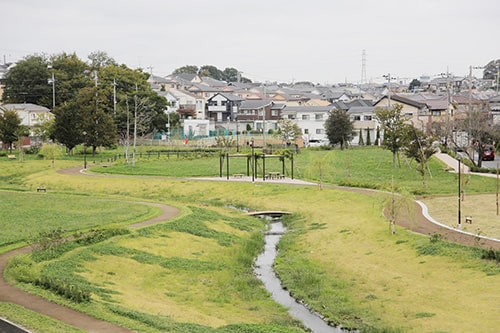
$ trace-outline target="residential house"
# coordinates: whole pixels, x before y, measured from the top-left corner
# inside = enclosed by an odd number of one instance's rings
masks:
[[[492,96],[489,100],[490,111],[492,115],[492,121],[494,125],[496,125],[500,124],[500,95]]]
[[[374,113],[374,106],[362,106],[356,105],[349,108],[347,112],[351,121],[353,122],[353,126],[356,134],[351,143],[351,144],[355,145],[359,145],[361,138],[360,136],[361,134],[364,144],[367,144],[367,139],[369,135],[371,143],[373,145],[376,137],[377,127],[379,126],[379,122],[376,119]]]
[[[195,95],[183,90],[172,89],[168,91],[177,101],[177,111],[180,115],[182,119],[186,119],[190,117],[198,119],[205,119],[205,112],[204,108],[205,100]]]
[[[335,108],[332,104],[327,106],[286,106],[282,112],[282,118],[293,120],[301,130],[304,142],[307,143],[311,140],[318,140],[328,142],[328,139],[326,134],[324,125],[329,116],[329,112]]]
[[[276,103],[270,100],[243,100],[240,105],[237,117],[238,125],[248,127],[253,130],[262,131],[276,130],[278,120],[281,119],[281,113],[285,106],[284,104]]]
[[[397,104],[402,105],[401,113],[409,119],[406,121],[422,131],[427,132],[430,128],[432,121],[432,117],[430,113],[426,104],[398,95],[386,95],[381,98],[372,105],[376,108],[390,108]]]
[[[21,120],[21,125],[27,126],[29,130],[30,134],[31,143],[34,143],[39,140],[39,133],[37,133],[37,129],[39,129],[43,123],[53,118],[53,115],[49,109],[45,107],[39,105],[28,103],[18,103],[14,104],[6,104],[0,105],[0,114],[3,114],[4,111],[15,111]],[[31,144],[28,141],[27,144]]]
[[[231,94],[227,93],[218,93],[208,99],[206,105],[206,111],[207,118],[211,120],[217,122],[226,122],[232,120],[236,120],[238,115],[238,111],[241,104],[244,99],[236,95]]]

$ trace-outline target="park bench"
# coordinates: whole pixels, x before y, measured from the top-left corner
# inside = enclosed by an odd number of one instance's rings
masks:
[[[16,159],[16,156],[14,155],[8,155],[7,157],[10,159]]]
[[[37,187],[37,192],[46,192],[46,187],[42,186],[38,186],[40,187]]]
[[[244,175],[242,174],[233,174],[233,177],[236,178],[241,178],[239,179],[243,178]]]

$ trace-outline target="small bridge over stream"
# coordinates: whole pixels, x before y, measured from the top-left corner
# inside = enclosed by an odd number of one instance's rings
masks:
[[[252,216],[258,216],[256,217],[266,216],[274,218],[279,218],[284,215],[288,215],[292,214],[290,212],[282,211],[256,211],[252,212],[248,212],[247,215]]]

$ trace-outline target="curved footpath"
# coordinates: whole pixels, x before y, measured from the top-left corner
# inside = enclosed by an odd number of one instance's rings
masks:
[[[35,295],[28,293],[8,284],[5,280],[3,275],[8,259],[19,254],[28,253],[32,248],[25,247],[0,255],[0,301],[14,303],[36,312],[43,314],[75,327],[91,332],[131,332],[130,330],[54,303]],[[398,225],[418,233],[428,235],[436,233],[442,234],[446,240],[470,246],[477,246],[488,249],[500,249],[500,240],[470,234],[441,224],[428,215],[425,205],[416,201],[411,217],[409,212],[402,212],[398,220]],[[176,216],[180,211],[176,208],[160,204],[144,203],[161,208],[162,212],[159,216],[130,226],[132,229],[164,221]],[[276,183],[302,185],[317,186],[317,184],[300,180],[283,179],[279,180],[267,180],[266,183]],[[457,173],[456,160],[445,154],[439,153],[435,155]],[[232,181],[251,181],[251,177],[244,177],[240,179],[230,178],[189,178],[193,180]],[[85,174],[80,167],[59,170],[58,172],[67,175],[74,175]],[[348,188],[333,186],[338,189],[368,194],[376,193],[376,191],[366,189]],[[263,179],[255,179],[255,182],[263,182]],[[94,176],[101,176],[94,174],[86,174]]]
[[[0,302],[8,302],[22,306],[28,309],[58,320],[72,326],[91,332],[114,332],[118,333],[125,332],[133,332],[130,330],[119,326],[96,318],[83,313],[49,301],[43,298],[21,290],[7,283],[4,277],[4,271],[9,258],[21,254],[27,253],[31,251],[31,247],[27,246],[22,248],[0,255]],[[130,225],[131,228],[136,228],[164,221],[176,216],[179,212],[178,208],[160,204],[142,203],[161,208],[161,214],[151,219],[138,223]]]

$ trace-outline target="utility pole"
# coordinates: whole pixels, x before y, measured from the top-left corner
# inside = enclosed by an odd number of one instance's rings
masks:
[[[390,85],[391,79],[395,79],[393,76],[392,78],[390,73],[382,76],[387,79],[388,83],[388,107],[390,110],[391,106],[391,90]]]
[[[54,110],[55,106],[55,76],[54,71],[52,65],[50,65],[49,64],[48,69],[51,69],[51,79],[48,80],[48,83],[52,85],[52,111]],[[5,60],[4,58],[4,62],[5,64]]]
[[[116,79],[113,79],[113,104],[114,116],[116,116],[116,106],[117,102],[116,97]]]

